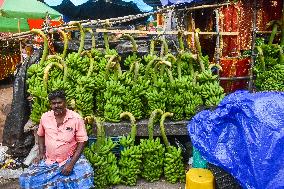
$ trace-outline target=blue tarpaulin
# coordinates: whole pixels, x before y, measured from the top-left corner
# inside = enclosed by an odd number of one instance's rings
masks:
[[[198,149],[203,157],[209,162],[222,168],[233,175],[239,182],[243,188],[256,189],[277,189],[284,188],[284,93],[276,92],[272,92],[250,93],[246,91],[238,91],[224,98],[217,108],[213,111],[205,110],[197,114],[188,124],[188,130],[194,147]]]

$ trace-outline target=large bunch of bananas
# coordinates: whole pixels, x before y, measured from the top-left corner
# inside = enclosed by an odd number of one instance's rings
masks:
[[[96,187],[96,188],[103,189],[107,187],[108,185],[108,179],[107,181],[108,176],[107,163],[106,159],[100,155],[100,154],[95,151],[95,144],[93,144],[89,147],[85,147],[84,150],[84,154],[85,156],[91,164],[94,169],[95,169],[94,174],[94,183]]]
[[[141,171],[141,165],[142,161],[141,160],[142,156],[142,152],[139,146],[134,146],[135,139],[136,133],[136,127],[135,118],[132,114],[128,112],[125,112],[121,114],[121,118],[126,117],[126,116],[130,118],[131,122],[131,135],[125,136],[124,136],[120,139],[120,143],[123,148],[121,152],[121,154],[119,162],[118,161],[121,179],[121,183],[127,185],[136,185],[138,177]]]
[[[174,114],[167,112],[163,114],[160,121],[160,126],[161,132],[164,142],[166,146],[166,150],[164,160],[164,174],[166,179],[171,183],[175,183],[179,181],[184,182],[185,180],[185,173],[183,161],[182,152],[180,148],[177,148],[173,146],[170,146],[165,131],[164,120],[165,122],[166,117],[170,117]]]
[[[143,106],[144,108],[142,97],[143,99],[145,89],[147,88],[147,81],[143,80],[143,77],[139,77],[139,68],[141,64],[138,62],[133,62],[130,67],[130,70],[124,73],[122,77],[122,83],[123,81],[126,88],[125,93],[123,97],[124,107],[124,111],[131,112],[134,116],[137,119],[141,119],[144,115]]]
[[[107,160],[107,167],[106,167],[108,174],[108,181],[109,185],[116,185],[120,183],[121,182],[120,173],[118,166],[117,160],[115,156],[111,150],[118,144],[115,144],[110,137],[108,139],[107,137],[102,145],[104,146],[100,149],[102,155],[107,154],[106,158]]]
[[[149,135],[149,139],[141,139],[140,144],[140,145],[142,152],[142,166],[143,164],[141,175],[142,177],[151,182],[159,180],[163,172],[163,165],[165,148],[164,147],[160,142],[160,138],[153,139],[153,129],[154,121],[157,115],[163,113],[162,110],[158,109],[153,111],[150,117],[148,125]]]
[[[105,188],[110,185],[115,185],[119,183],[120,183],[121,178],[120,180],[119,170],[117,164],[117,160],[115,156],[112,152],[113,149],[117,144],[114,143],[111,138],[105,138],[105,135],[101,119],[96,118],[97,132],[97,139],[96,143],[93,143],[90,147],[86,147],[84,150],[84,154],[86,157],[90,162],[94,168],[94,172],[95,176],[94,177],[94,181],[96,188]]]
[[[169,66],[171,66],[171,63],[160,58],[156,58],[147,64],[145,72],[145,77],[143,77],[147,80],[150,80],[152,85],[149,86],[146,90],[145,96],[148,104],[147,105],[147,115],[150,115],[153,111],[157,109],[162,109],[160,110],[165,111],[166,107],[166,102],[168,97],[167,94],[167,86],[168,78],[166,77],[164,72],[166,63]],[[154,63],[154,68],[150,68]]]
[[[225,95],[224,90],[216,79],[217,79],[217,75],[213,75],[210,69],[208,69],[197,75],[197,80],[199,83],[199,91],[201,96],[202,96],[204,104],[209,107],[218,105]]]

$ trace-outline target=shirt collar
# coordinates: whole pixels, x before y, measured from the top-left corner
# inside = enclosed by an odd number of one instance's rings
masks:
[[[68,120],[69,119],[75,118],[74,117],[72,113],[71,110],[67,109],[66,110],[66,114],[64,120],[64,122]],[[56,117],[54,116],[54,112],[52,109],[48,114],[49,117]]]

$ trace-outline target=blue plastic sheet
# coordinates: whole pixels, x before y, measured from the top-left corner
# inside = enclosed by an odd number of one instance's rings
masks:
[[[222,168],[233,175],[240,183],[243,188],[256,189],[277,189],[284,188],[284,93],[273,92],[251,93],[244,91],[238,91],[225,97],[218,107],[214,111],[205,110],[197,114],[188,125],[188,130],[194,147],[198,149],[201,155],[209,162]]]

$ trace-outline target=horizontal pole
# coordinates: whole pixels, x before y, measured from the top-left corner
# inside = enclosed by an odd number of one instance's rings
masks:
[[[176,35],[180,33],[182,31],[152,31],[134,30],[116,30],[100,29],[96,29],[96,32],[99,33],[120,33],[125,34],[123,33],[134,34],[139,34],[156,35]],[[239,34],[239,32],[219,32],[220,35],[234,35],[234,36]],[[217,32],[199,32],[200,35],[216,35],[219,33]],[[190,32],[184,31],[183,34],[186,35],[192,35],[196,32]]]
[[[238,77],[220,77],[219,80],[231,81],[236,80],[249,80],[250,78],[250,76],[242,76]]]

